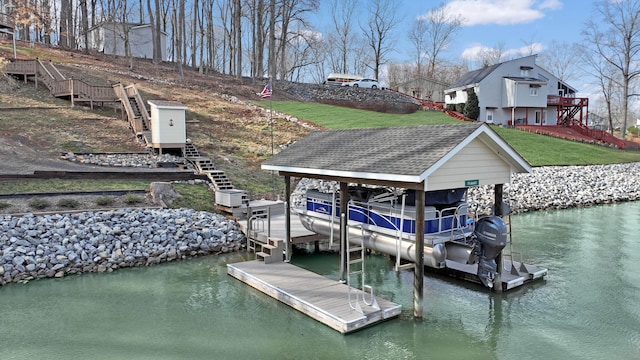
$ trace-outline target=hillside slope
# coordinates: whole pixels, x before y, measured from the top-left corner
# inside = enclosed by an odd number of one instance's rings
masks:
[[[84,79],[88,82],[136,84],[145,100],[159,99],[179,101],[187,106],[187,135],[203,153],[213,159],[217,167],[225,171],[237,187],[251,191],[253,196],[271,197],[274,188],[282,185],[274,182],[271,175],[260,170],[260,164],[272,151],[307,134],[311,128],[275,116],[271,124],[271,117],[266,110],[251,104],[249,100],[260,99],[255,95],[265,84],[218,74],[205,75],[184,68],[182,78],[179,70],[169,64],[154,65],[149,61],[136,59],[131,67],[125,59],[96,54],[87,55],[50,48],[19,47],[18,58],[50,60],[58,64],[66,76]],[[3,158],[12,159],[11,164],[0,165],[3,172],[19,169],[52,168],[71,165],[57,160],[61,154],[68,151],[85,152],[127,152],[143,150],[119,112],[108,106],[93,111],[83,106],[70,107],[69,101],[53,98],[41,85],[37,90],[32,82],[5,80],[0,91],[0,149]],[[12,57],[10,44],[0,42],[0,57]],[[290,99],[285,92],[274,93],[274,99]]]

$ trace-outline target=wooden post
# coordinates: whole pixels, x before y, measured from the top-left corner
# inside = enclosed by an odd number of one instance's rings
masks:
[[[348,188],[348,184],[342,181],[340,184],[340,251],[340,282],[346,282],[346,278],[345,274],[346,270],[346,263],[347,259],[346,254],[346,248],[348,225],[348,205],[349,199]]]
[[[503,216],[503,184],[494,184],[494,215],[499,217]],[[500,293],[502,292],[502,281],[503,263],[502,250],[496,258],[497,269],[497,273],[494,279],[494,284],[493,288],[495,292]]]
[[[414,318],[423,318],[423,304],[424,260],[424,233],[425,211],[425,194],[423,190],[416,190],[415,202],[416,214],[415,252],[414,287]],[[424,183],[422,183],[423,187],[422,188],[424,189]]]
[[[289,201],[291,196],[291,176],[284,176],[285,186],[285,243],[286,247],[285,250],[286,256],[286,260],[288,263],[291,259],[291,246],[292,248],[291,239],[291,229],[290,218],[291,214]]]
[[[73,78],[70,78],[68,87],[70,91],[71,107],[74,107],[74,95],[73,82]]]

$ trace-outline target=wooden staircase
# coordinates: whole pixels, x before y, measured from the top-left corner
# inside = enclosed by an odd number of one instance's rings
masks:
[[[128,118],[132,131],[140,138],[145,141],[147,147],[152,147],[150,116],[149,112],[136,86],[132,84],[132,85],[125,86],[119,83],[113,85],[113,90],[120,101]]]
[[[256,260],[260,261],[264,261],[265,264],[278,263],[283,262],[284,259],[285,243],[283,239],[271,238],[270,236],[266,244],[261,244],[261,251],[256,253]]]
[[[52,62],[37,60],[13,60],[5,67],[4,72],[9,75],[18,76],[22,76],[25,82],[30,79],[34,81],[37,88],[40,82],[48,88],[52,96],[67,99],[71,101],[72,107],[77,102],[88,102],[93,110],[94,103],[117,102],[119,101],[111,85],[100,85],[90,84],[80,79],[67,78]]]
[[[201,156],[195,145],[191,143],[186,143],[185,146],[184,156],[186,160],[190,162],[198,172],[207,176],[214,186],[215,190],[226,190],[234,188],[229,178],[227,177],[225,172],[216,168],[213,162],[209,157]]]

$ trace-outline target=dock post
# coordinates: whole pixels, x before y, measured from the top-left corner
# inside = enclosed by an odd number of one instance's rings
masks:
[[[422,187],[422,191],[416,190],[416,198],[415,202],[416,214],[415,250],[414,288],[414,318],[423,318],[423,304],[424,260],[424,233],[425,211],[425,202],[424,183],[421,183]]]
[[[291,259],[291,229],[290,218],[291,214],[289,201],[291,196],[291,176],[284,176],[285,186],[285,241],[286,247],[285,245],[286,260],[288,263]]]
[[[346,270],[346,250],[348,219],[348,200],[349,202],[348,184],[344,182],[340,182],[340,282],[346,282],[346,278],[345,274]]]
[[[503,184],[494,184],[494,215],[502,218],[503,212]],[[502,293],[502,279],[503,265],[503,261],[502,250],[496,258],[497,269],[497,273],[494,279],[494,284],[493,288],[496,293]]]

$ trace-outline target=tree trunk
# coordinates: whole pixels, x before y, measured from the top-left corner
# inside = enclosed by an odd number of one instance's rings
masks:
[[[89,25],[88,14],[87,1],[85,0],[80,0],[81,11],[82,17],[82,31],[84,42],[84,53],[88,53],[90,44],[89,43],[89,39],[88,35]]]
[[[234,17],[233,15],[234,23],[235,42],[236,60],[236,78],[240,79],[242,75],[242,48],[241,25],[241,4],[240,0],[235,0],[234,11]]]
[[[197,39],[198,17],[198,10],[199,4],[198,0],[193,0],[192,21],[192,28],[191,30],[192,34],[191,41],[191,65],[194,69],[197,65]]]
[[[269,76],[271,80],[275,81],[277,73],[276,68],[275,37],[275,0],[270,0],[270,10],[269,33],[269,45],[268,64]]]

